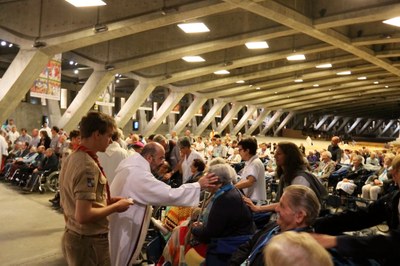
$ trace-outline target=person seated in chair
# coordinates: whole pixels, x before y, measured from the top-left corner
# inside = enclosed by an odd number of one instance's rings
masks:
[[[316,173],[320,181],[327,182],[329,177],[335,170],[335,162],[331,160],[332,155],[331,154],[329,151],[323,151],[321,154],[321,162],[316,170]]]
[[[347,174],[343,179],[342,181],[338,182],[336,186],[336,190],[340,192],[342,191],[350,195],[352,195],[354,192],[357,186],[357,182],[358,182],[364,170],[363,163],[363,158],[361,155],[357,155],[353,157],[353,162],[352,160],[353,165],[349,172]]]
[[[248,265],[264,265],[262,251],[264,247],[274,236],[276,234],[287,231],[297,231],[312,232],[313,230],[312,226],[318,216],[320,209],[320,203],[315,193],[308,187],[301,185],[291,185],[286,187],[282,196],[275,210],[278,214],[278,218],[276,221],[268,223],[263,229],[258,232],[247,242],[239,247],[232,255],[229,265]]]

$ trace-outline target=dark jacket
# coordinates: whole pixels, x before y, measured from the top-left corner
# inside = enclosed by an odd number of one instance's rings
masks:
[[[58,170],[58,165],[59,163],[58,158],[54,153],[49,157],[45,156],[43,163],[40,169],[42,171],[47,171],[45,170],[54,171]]]
[[[397,190],[390,193],[370,204],[368,208],[355,211],[349,211],[318,219],[314,226],[317,233],[336,235],[349,231],[354,231],[363,229],[378,225],[384,222],[386,222],[390,229],[390,233],[388,236],[376,235],[366,237],[348,236],[339,236],[336,248],[340,255],[347,257],[358,258],[370,258],[382,260],[383,265],[399,265],[400,261],[400,241],[399,212],[398,207],[400,195],[400,191]]]
[[[264,238],[263,236],[267,234],[274,228],[277,226],[276,222],[270,222],[261,230],[254,235],[251,240],[244,244],[240,246],[236,252],[232,254],[231,261],[230,259],[229,265],[233,266],[237,265],[241,265],[247,259],[251,253],[257,246]],[[262,252],[263,248],[261,248],[250,265],[260,266],[264,266],[264,260]],[[311,227],[307,227],[299,230],[300,231],[311,232],[313,231]]]
[[[328,147],[328,151],[331,152],[332,157],[331,158],[332,160],[336,162],[340,162],[342,154],[342,151],[338,145],[334,146],[333,145],[329,145]]]

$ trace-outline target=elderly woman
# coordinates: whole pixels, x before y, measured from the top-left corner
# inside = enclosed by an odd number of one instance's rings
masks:
[[[321,154],[321,162],[319,166],[316,171],[317,174],[319,179],[324,182],[326,182],[331,174],[335,171],[335,162],[331,160],[332,154],[328,151],[323,151]]]
[[[376,175],[371,176],[367,182],[367,184],[362,187],[362,198],[372,200],[377,200],[378,196],[378,195],[382,193],[383,189],[384,182],[388,182],[391,178],[391,174],[390,173],[392,162],[395,156],[394,154],[390,153],[385,155],[384,162],[384,166],[380,169]]]
[[[290,230],[297,231],[312,232],[312,226],[318,216],[320,209],[320,203],[314,192],[310,188],[300,185],[287,186],[275,210],[278,215],[277,221],[268,223],[265,227],[253,236],[251,240],[240,246],[236,252],[231,257],[230,265],[242,265],[243,262],[246,265],[263,265],[263,256],[262,251],[264,247],[271,239],[276,234]]]
[[[190,167],[192,175],[190,176],[186,182],[187,183],[192,183],[197,182],[200,177],[203,176],[203,172],[205,168],[205,163],[200,159],[194,159]]]
[[[199,221],[194,223],[191,230],[194,237],[203,243],[209,243],[207,250],[206,261],[206,265],[226,265],[233,251],[240,244],[248,240],[250,235],[254,233],[254,228],[251,211],[246,205],[242,198],[241,193],[232,185],[232,180],[236,175],[233,169],[227,164],[216,164],[209,167],[209,173],[215,174],[219,180],[215,189],[209,190],[212,194],[208,201],[207,205],[200,217]],[[220,250],[219,248],[222,243],[233,245],[228,249]]]
[[[343,191],[348,194],[353,194],[357,186],[357,182],[360,178],[364,170],[363,163],[364,158],[360,155],[353,156],[352,167],[346,176],[342,181],[338,182],[336,186],[336,190],[341,191]]]

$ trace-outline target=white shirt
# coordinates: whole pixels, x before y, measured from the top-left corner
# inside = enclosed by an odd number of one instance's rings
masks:
[[[113,266],[128,265],[130,256],[137,250],[141,250],[142,246],[135,246],[138,240],[141,232],[147,233],[147,228],[143,228],[150,221],[143,219],[148,205],[198,206],[200,195],[200,186],[198,182],[182,185],[178,188],[172,188],[163,182],[156,179],[151,172],[149,163],[140,154],[136,153],[135,154],[123,160],[119,165],[116,171],[116,175],[110,188],[112,197],[119,196],[133,199],[135,203],[126,212],[118,213],[114,213],[109,216],[110,226],[110,249],[111,263]]]
[[[182,163],[182,182],[184,183],[192,176],[191,167],[192,164],[195,159],[199,159],[203,161],[203,157],[197,152],[192,149],[191,148],[191,152],[188,157],[185,157]]]
[[[20,135],[18,131],[13,132],[11,131],[8,132],[9,140],[10,140],[13,145],[17,139]]]
[[[266,192],[265,173],[264,166],[260,159],[255,155],[249,159],[251,160],[245,162],[245,166],[241,175],[241,179],[246,178],[246,180],[248,176],[252,176],[257,180],[252,186],[247,188],[243,188],[244,194],[248,197],[253,201],[258,202],[266,202]]]
[[[124,149],[120,147],[119,143],[113,141],[107,148],[105,152],[99,152],[97,153],[100,164],[103,168],[107,179],[110,185],[111,185],[112,182],[115,176],[115,171],[117,167],[121,161],[129,156],[127,151]]]
[[[200,142],[200,143],[196,141],[194,145],[195,145],[195,149],[204,159],[205,157],[205,144],[204,142]]]

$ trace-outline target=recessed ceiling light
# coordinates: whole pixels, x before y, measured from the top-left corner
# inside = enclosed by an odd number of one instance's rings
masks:
[[[258,87],[257,86],[256,90],[260,90],[262,88]]]
[[[200,56],[186,56],[181,58],[183,59],[183,60],[187,62],[204,62],[205,60]]]
[[[226,70],[217,70],[219,71],[215,71],[214,74],[219,75],[223,75],[230,74],[230,72]]]
[[[186,33],[197,33],[208,32],[210,31],[207,26],[203,23],[184,23],[182,24],[178,24],[178,27]]]
[[[78,74],[79,72],[78,68],[77,70],[76,68],[73,72],[75,73],[73,74]]]
[[[383,21],[383,23],[388,24],[395,26],[400,27],[400,17],[397,17],[393,18]]]
[[[11,42],[8,47],[10,48],[14,46],[13,45]]]
[[[294,82],[299,83],[303,82],[303,80],[301,79],[297,79],[295,80],[294,81]]]
[[[1,43],[1,46],[6,46],[7,43],[5,41],[1,41],[0,45]]]
[[[73,65],[74,63],[73,59],[72,61],[71,59],[69,62],[70,65]]]
[[[118,79],[116,79],[116,83],[120,83],[120,80]]]
[[[364,76],[356,78],[359,80],[366,80],[368,78]]]
[[[287,60],[292,61],[297,61],[304,60],[306,59],[304,54],[295,54],[290,56],[289,57],[288,55]]]
[[[319,84],[314,84],[313,87],[319,87]]]
[[[342,71],[335,74],[339,75],[350,75],[351,73],[351,71]]]
[[[246,47],[249,49],[264,49],[269,48],[268,43],[265,41],[260,41],[258,42],[249,42],[245,43]]]
[[[386,84],[385,88],[389,88],[388,84],[387,86]]]
[[[328,89],[328,91],[331,91],[333,89]]]
[[[88,7],[99,6],[103,6],[107,4],[104,1],[100,0],[65,0],[69,3],[75,6],[76,7]]]
[[[332,64],[328,63],[324,64],[321,64],[316,66],[316,68],[322,68],[320,69],[327,68],[331,68],[332,66]]]
[[[373,84],[380,84],[378,83],[380,82],[377,81],[373,82]]]
[[[278,94],[278,92],[275,92],[275,94]]]
[[[239,80],[235,82],[238,84],[242,84],[246,82],[243,80]]]

